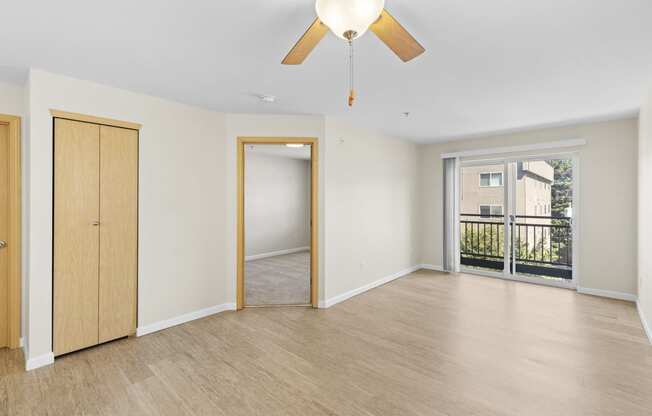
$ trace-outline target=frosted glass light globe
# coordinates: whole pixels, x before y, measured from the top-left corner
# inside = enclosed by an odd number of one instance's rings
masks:
[[[357,32],[355,37],[361,36],[369,27],[373,23],[377,20],[384,8],[385,0],[316,0],[316,12],[321,21],[328,26],[333,33],[342,39],[346,39],[344,32],[351,31]]]

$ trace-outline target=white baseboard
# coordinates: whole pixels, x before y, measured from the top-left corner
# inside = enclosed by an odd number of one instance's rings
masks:
[[[191,321],[219,313],[224,311],[236,309],[236,303],[225,303],[185,314],[180,316],[146,325],[137,328],[136,335],[139,337]]]
[[[644,330],[647,336],[650,343],[652,344],[652,328],[648,322],[639,301],[636,302],[636,303],[639,316],[640,319]]]
[[[194,320],[222,312],[228,310],[236,310],[236,303],[226,303],[196,311],[170,319],[158,322],[137,328],[137,336],[142,336]],[[45,366],[49,365],[54,363],[54,354],[51,352],[26,360],[26,370],[28,371]]]
[[[309,251],[311,247],[297,247],[299,248],[294,248],[281,250],[270,252],[247,256],[245,257],[245,261],[249,261],[261,259],[278,256],[283,255],[296,253],[298,252]]]
[[[53,364],[54,362],[54,356],[53,351],[45,354],[32,358],[27,359],[25,366],[26,371],[30,371],[38,368]]]
[[[428,264],[420,264],[418,269],[422,269],[436,271],[444,272],[443,266]]]
[[[318,307],[321,308],[328,308],[336,304],[344,301],[352,297],[365,292],[411,273],[421,269],[421,265],[415,266],[409,268],[385,277],[368,284],[333,297],[319,302]]]
[[[637,297],[635,294],[613,291],[606,290],[581,287],[577,286],[577,291],[578,293],[596,296],[615,299],[633,302],[637,302]]]

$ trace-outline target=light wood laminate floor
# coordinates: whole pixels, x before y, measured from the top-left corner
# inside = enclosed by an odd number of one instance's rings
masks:
[[[652,348],[647,342],[633,304],[577,294],[571,291],[499,280],[421,271],[322,311],[305,308],[259,308],[223,313],[139,338],[123,340],[63,357],[54,364],[25,374],[19,352],[0,351],[0,415],[44,414],[151,415],[456,415],[652,415]]]
[[[310,304],[310,251],[304,251],[295,253],[276,256],[245,262],[245,305],[305,305]]]

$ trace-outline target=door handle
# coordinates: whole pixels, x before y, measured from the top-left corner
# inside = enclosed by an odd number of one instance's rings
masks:
[[[7,242],[4,240],[0,240],[0,249],[6,248],[7,246]]]
[[[94,221],[90,224],[94,226],[99,226],[100,224],[100,222],[98,221]]]

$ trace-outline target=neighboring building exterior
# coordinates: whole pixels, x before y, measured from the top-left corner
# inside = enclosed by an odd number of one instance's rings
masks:
[[[483,166],[463,167],[461,174],[462,178],[460,192],[461,198],[459,211],[463,214],[475,214],[484,216],[495,215],[503,215],[505,209],[504,198],[504,188],[506,181],[503,174],[502,165],[489,165]],[[552,191],[551,186],[554,180],[554,169],[547,161],[525,161],[517,163],[516,182],[516,215],[531,216],[551,216],[551,207]]]
[[[505,258],[510,264],[509,269],[522,274],[570,279],[572,268],[572,230],[570,218],[572,211],[568,164],[543,161],[522,161],[509,165],[509,176],[516,180],[513,204],[515,211],[514,225],[506,228],[504,215],[507,205],[505,201],[505,186],[510,184],[503,172],[503,165],[468,166],[461,169],[460,192],[460,263],[468,267],[501,271],[505,268]],[[552,213],[553,183],[557,197],[556,206],[564,204],[564,218]],[[511,253],[505,256],[505,250]]]
[[[525,161],[517,163],[516,202],[516,215],[551,217],[552,185],[554,181],[554,169],[547,161]]]
[[[505,180],[502,169],[502,165],[491,165],[487,166],[479,166],[465,167],[461,169],[460,208],[460,214],[477,214],[486,216],[490,215],[502,215],[505,209],[504,198],[504,188]]]
[[[528,251],[532,250],[536,245],[549,243],[550,233],[549,227],[536,227],[536,225],[551,225],[551,220],[547,218],[519,218],[519,216],[534,217],[552,217],[551,205],[552,199],[552,185],[554,181],[554,169],[547,161],[524,161],[516,163],[516,190],[515,194],[516,220],[517,225],[514,229],[514,238]],[[503,222],[505,209],[504,196],[504,187],[507,181],[502,171],[503,165],[487,165],[481,166],[464,167],[461,172],[460,207],[460,214],[471,214],[476,216],[468,217],[462,216],[462,220],[477,222]],[[487,231],[485,227],[476,229],[475,233]],[[466,228],[462,227],[463,234]],[[484,242],[487,236],[483,236]],[[489,236],[493,240],[495,236]]]

